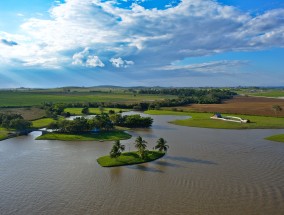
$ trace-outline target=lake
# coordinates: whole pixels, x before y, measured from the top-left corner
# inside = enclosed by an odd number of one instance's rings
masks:
[[[109,168],[101,168],[95,160],[100,156],[108,154],[113,142],[71,142],[40,140],[34,140],[41,132],[33,132],[27,136],[22,136],[6,140],[0,142],[0,214],[81,214],[191,214],[196,215],[210,214],[223,215],[246,214],[253,215],[284,214],[284,144],[265,140],[262,138],[275,134],[284,133],[284,130],[225,130],[184,127],[167,123],[175,119],[183,119],[183,116],[153,116],[154,122],[152,129],[136,129],[128,132],[134,136],[130,140],[122,141],[127,151],[135,149],[133,143],[136,137],[140,135],[148,141],[150,150],[160,136],[165,138],[170,146],[168,154],[162,159],[149,163],[139,165]]]

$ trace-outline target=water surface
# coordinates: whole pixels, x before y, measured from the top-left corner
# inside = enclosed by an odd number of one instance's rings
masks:
[[[284,214],[284,144],[265,140],[263,138],[270,135],[283,133],[283,130],[220,130],[184,127],[166,123],[175,119],[182,119],[182,116],[153,116],[154,124],[152,129],[138,129],[134,131],[129,131],[133,136],[131,140],[122,141],[126,146],[126,150],[134,150],[133,142],[139,134],[149,142],[149,148],[153,147],[156,140],[161,137],[165,138],[170,146],[168,154],[163,158],[154,162],[140,165],[110,168],[102,168],[97,164],[96,159],[110,151],[112,142],[72,142],[41,140],[33,140],[42,132],[34,132],[29,135],[6,140],[0,142],[0,214],[119,214],[214,214],[219,215],[236,214],[263,215],[272,214]]]

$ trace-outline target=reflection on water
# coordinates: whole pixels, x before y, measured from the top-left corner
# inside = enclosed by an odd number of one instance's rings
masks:
[[[175,119],[183,119],[183,116],[154,116],[154,124],[152,129],[140,129],[129,131],[133,138],[121,142],[126,145],[126,151],[134,150],[134,140],[139,135],[143,136],[149,143],[150,150],[160,136],[165,138],[170,146],[168,154],[159,160],[149,163],[130,166],[110,168],[102,168],[96,163],[97,158],[108,153],[111,147],[111,142],[80,142],[44,141],[34,140],[41,132],[34,132],[27,136],[18,137],[0,142],[0,214],[113,214],[227,214],[248,214],[252,215],[265,214],[284,214],[284,144],[264,140],[263,137],[284,132],[280,130],[219,130],[182,127],[166,123]]]

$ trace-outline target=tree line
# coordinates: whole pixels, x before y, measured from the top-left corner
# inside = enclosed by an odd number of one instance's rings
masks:
[[[142,117],[139,115],[127,115],[123,116],[120,114],[113,114],[101,113],[90,119],[83,117],[78,117],[73,120],[59,120],[50,124],[48,127],[50,129],[55,129],[59,132],[64,133],[81,133],[90,131],[95,129],[98,130],[108,131],[114,129],[114,126],[119,126],[131,128],[148,128],[152,126],[153,120],[151,117]]]

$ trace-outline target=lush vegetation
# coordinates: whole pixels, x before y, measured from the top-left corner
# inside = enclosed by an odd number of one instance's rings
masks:
[[[278,142],[284,142],[284,134],[278,134],[280,135],[275,135],[265,138],[265,139]]]
[[[153,120],[151,117],[142,117],[138,114],[132,115],[126,115],[122,116],[121,114],[117,114],[109,116],[114,124],[114,125],[123,127],[132,128],[148,128],[152,126]]]
[[[99,108],[89,108],[89,113],[87,114],[101,114],[101,111],[105,112],[103,113],[108,113],[112,110],[116,113],[124,112],[125,111],[129,111],[130,109],[113,108],[103,108],[102,110]],[[65,112],[67,113],[68,112],[73,115],[81,115],[82,113],[83,108],[65,108],[64,111]]]
[[[255,116],[245,115],[233,114],[233,116],[239,117],[245,119],[249,119],[251,123],[241,123],[231,122],[219,120],[209,119],[214,114],[210,113],[196,113],[180,112],[172,111],[154,110],[150,110],[145,113],[156,115],[184,115],[192,117],[187,119],[182,120],[178,120],[170,122],[177,125],[193,127],[207,128],[230,129],[275,129],[284,128],[284,118],[280,117],[273,117]]]
[[[139,155],[138,152],[128,152],[122,153],[119,157],[115,158],[111,158],[110,156],[104,156],[97,159],[98,162],[101,166],[106,167],[111,167],[127,165],[131,165],[143,163],[153,161],[158,159],[164,156],[165,154],[165,152],[153,151],[148,151],[147,158],[146,156],[143,160]]]
[[[32,127],[37,128],[41,128],[48,127],[51,123],[55,123],[55,120],[51,118],[43,118],[41,119],[40,119],[32,121]]]
[[[72,141],[103,141],[122,140],[131,138],[131,135],[128,134],[122,131],[112,130],[114,131],[105,131],[96,133],[92,133],[88,132],[88,133],[75,134],[57,133],[55,132],[51,133],[47,133],[40,136],[35,139],[40,140],[53,140]]]
[[[27,129],[31,127],[32,123],[26,120],[24,120],[22,116],[18,114],[6,114],[0,113],[0,126],[7,129],[23,130]]]

